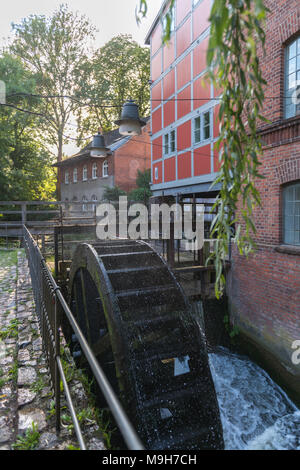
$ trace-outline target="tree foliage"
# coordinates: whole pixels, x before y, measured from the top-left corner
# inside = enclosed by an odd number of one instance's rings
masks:
[[[228,253],[228,243],[233,234],[233,227],[236,228],[235,241],[241,254],[248,255],[255,247],[253,236],[255,229],[253,218],[254,207],[260,204],[260,195],[255,186],[255,180],[262,177],[259,172],[262,145],[257,133],[258,120],[266,120],[260,113],[263,105],[265,80],[263,78],[259,61],[259,49],[263,48],[265,41],[263,22],[266,16],[266,11],[263,0],[226,0],[214,2],[210,16],[211,28],[207,58],[211,78],[218,89],[223,90],[220,102],[219,117],[221,124],[217,145],[221,167],[219,175],[215,183],[221,183],[221,189],[215,205],[217,213],[211,227],[211,236],[217,240],[215,251],[213,255],[216,271],[215,291],[218,298],[222,292],[225,284],[222,263]]]
[[[28,96],[24,98],[20,97],[19,92],[28,95],[35,94],[36,88],[36,77],[24,67],[21,60],[5,52],[0,59],[0,75],[6,86],[6,91],[11,107],[0,106],[0,200],[26,200],[52,198],[55,187],[54,180],[55,175],[49,159],[49,155],[37,131],[40,117],[34,113],[39,104],[38,99]],[[16,108],[24,106],[29,112],[25,113],[19,112]]]
[[[41,124],[50,145],[56,147],[56,153],[58,161],[62,160],[63,150],[63,145],[68,142],[66,128],[72,116],[80,104],[78,100],[70,99],[75,93],[77,86],[78,70],[86,59],[88,38],[92,39],[95,29],[85,17],[70,11],[66,5],[61,5],[57,11],[49,18],[39,15],[32,15],[22,20],[20,24],[13,24],[15,38],[9,50],[23,61],[25,65],[36,77],[36,92],[47,97],[40,101],[40,111],[46,118]]]
[[[137,42],[133,41],[131,35],[120,35],[113,38],[97,51],[91,59],[86,61],[80,71],[80,78],[78,84],[78,89],[81,97],[91,105],[89,109],[78,108],[78,127],[82,136],[93,129],[95,132],[100,125],[105,132],[109,131],[115,127],[114,121],[120,117],[124,102],[131,97],[137,101],[140,115],[145,116],[149,114],[149,87],[150,65],[149,48],[141,47]]]
[[[150,187],[151,179],[151,169],[147,169],[143,171],[139,170],[137,171],[137,175],[136,182],[137,188],[136,188],[129,192],[128,198],[132,201],[143,201],[147,202],[147,201],[152,194]]]

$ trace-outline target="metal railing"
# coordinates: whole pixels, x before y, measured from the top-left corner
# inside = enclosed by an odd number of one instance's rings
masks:
[[[23,225],[24,237],[24,243],[29,265],[33,291],[43,344],[49,367],[54,394],[56,415],[56,430],[60,432],[60,381],[62,381],[67,403],[81,451],[86,449],[85,444],[76,414],[60,357],[60,309],[65,314],[80,344],[82,351],[105,398],[129,450],[143,450],[144,448],[138,436],[115,393],[88,344],[51,273],[37,245],[28,229]]]

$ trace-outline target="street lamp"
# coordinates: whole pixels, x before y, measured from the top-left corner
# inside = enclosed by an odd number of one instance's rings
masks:
[[[104,136],[101,133],[101,129],[100,127],[97,134],[93,136],[93,140],[91,145],[90,148],[90,156],[93,157],[105,157],[107,156],[110,149],[106,147],[105,146]]]
[[[130,99],[123,106],[121,116],[121,118],[114,123],[120,126],[119,131],[120,135],[132,136],[141,134],[141,128],[146,125],[146,122],[141,120],[139,117],[138,106],[134,100]]]

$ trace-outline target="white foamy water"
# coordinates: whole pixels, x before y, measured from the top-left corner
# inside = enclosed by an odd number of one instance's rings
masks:
[[[233,450],[251,450],[264,449],[289,450],[293,449],[300,450],[300,411],[277,384],[273,382],[267,373],[257,365],[247,358],[231,352],[225,348],[219,347],[216,352],[209,354],[209,360],[219,404],[224,435],[225,448]]]

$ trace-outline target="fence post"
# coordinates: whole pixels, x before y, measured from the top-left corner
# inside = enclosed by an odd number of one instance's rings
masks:
[[[22,224],[25,225],[26,225],[27,220],[27,216],[26,211],[27,205],[26,203],[22,203],[21,205],[22,215]]]
[[[57,300],[56,289],[54,295],[54,331],[55,353],[55,399],[56,421],[56,429],[57,433],[60,433],[60,426],[61,428],[60,419],[60,373],[57,360],[60,355],[60,345],[59,322],[59,317],[57,305]]]

